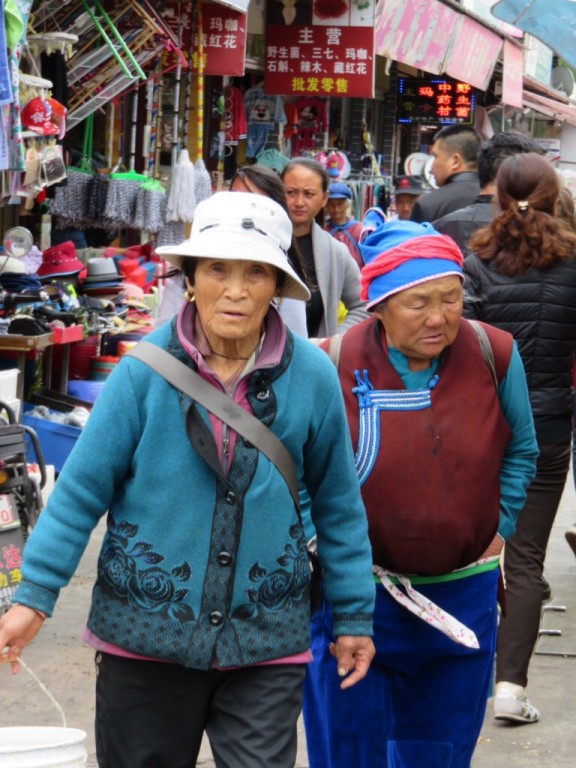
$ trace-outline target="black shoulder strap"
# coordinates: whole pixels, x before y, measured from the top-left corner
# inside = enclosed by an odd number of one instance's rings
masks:
[[[254,445],[275,465],[287,484],[297,509],[300,509],[296,471],[291,456],[280,440],[257,418],[243,409],[227,396],[165,350],[148,342],[141,341],[126,354],[142,361],[162,376],[173,386],[186,394],[193,400],[198,402]]]

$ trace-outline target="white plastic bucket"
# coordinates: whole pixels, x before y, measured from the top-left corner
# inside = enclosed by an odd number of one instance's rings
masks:
[[[49,727],[21,726],[0,728],[0,767],[5,768],[83,768],[87,762],[87,754],[84,744],[87,735],[83,730],[63,727]]]

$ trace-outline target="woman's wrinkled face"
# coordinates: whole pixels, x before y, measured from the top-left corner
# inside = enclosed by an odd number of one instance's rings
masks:
[[[326,205],[326,211],[333,225],[338,225],[345,224],[349,218],[349,213],[350,201],[346,198],[328,198]]]
[[[410,369],[416,371],[429,367],[431,360],[439,356],[446,347],[453,343],[457,335],[462,311],[462,283],[457,275],[447,275],[423,283],[395,294],[375,309],[374,313],[383,324],[388,345],[402,352],[408,359]]]
[[[277,278],[277,270],[273,266],[254,261],[201,258],[197,260],[192,287],[197,309],[205,332],[210,342],[219,341],[225,343],[230,340],[239,341],[244,339],[254,347],[259,338],[264,318],[270,307],[270,303],[276,292]]]
[[[322,178],[313,170],[301,165],[296,165],[285,174],[283,179],[289,214],[295,229],[301,229],[310,228],[316,216],[326,204],[328,197],[328,192],[322,189]]]

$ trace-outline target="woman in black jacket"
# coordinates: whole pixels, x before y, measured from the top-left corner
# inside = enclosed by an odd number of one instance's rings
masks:
[[[506,615],[501,619],[498,632],[494,716],[498,719],[523,723],[537,722],[539,713],[526,696],[529,663],[538,635],[542,603],[542,575],[547,545],[564,487],[570,461],[572,398],[572,356],[576,338],[576,236],[554,213],[560,187],[558,174],[540,154],[528,153],[510,157],[503,162],[497,177],[497,191],[501,212],[488,227],[477,232],[469,243],[472,253],[464,262],[466,301],[465,316],[478,319],[513,333],[525,367],[540,453],[536,476],[529,488],[525,507],[519,514],[516,532],[506,543],[504,559],[506,582]]]

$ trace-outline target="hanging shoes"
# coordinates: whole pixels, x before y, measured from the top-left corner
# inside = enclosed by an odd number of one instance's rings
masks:
[[[494,718],[498,720],[502,720],[511,722],[528,724],[538,722],[540,714],[539,710],[531,704],[526,695],[525,689],[521,686],[506,682],[500,682],[496,684],[494,700]]]
[[[566,530],[565,535],[566,540],[570,547],[576,556],[576,522]]]

